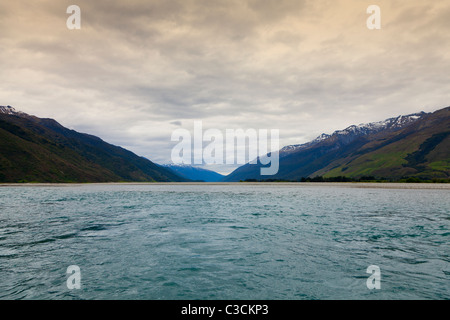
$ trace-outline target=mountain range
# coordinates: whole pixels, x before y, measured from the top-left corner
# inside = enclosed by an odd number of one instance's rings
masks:
[[[125,149],[108,143],[95,136],[74,131],[66,128],[53,119],[38,118],[16,110],[10,106],[0,106],[0,182],[140,182],[153,182],[190,181],[173,172],[156,164]]]
[[[431,113],[421,112],[387,119],[383,121],[350,126],[342,130],[338,130],[331,134],[322,134],[312,141],[301,144],[286,146],[279,150],[279,172],[272,176],[262,176],[260,172],[261,164],[244,164],[225,177],[213,171],[187,165],[159,165],[126,149],[110,144],[95,136],[68,129],[52,119],[39,118],[16,110],[10,106],[0,106],[0,182],[150,182],[216,181],[229,182],[248,180],[282,180],[297,181],[318,176],[326,178],[341,177],[355,178],[368,177],[384,178],[394,180],[406,178],[429,179],[450,179],[450,106]]]
[[[450,176],[450,106],[432,113],[421,112],[372,123],[351,126],[343,130],[338,130],[331,134],[323,134],[308,143],[286,146],[279,151],[279,172],[273,176],[264,176],[260,175],[261,164],[247,164],[238,168],[221,181],[227,182],[253,179],[260,180],[270,179],[291,180],[299,181],[303,178],[316,176],[331,177],[345,176],[351,178],[356,178],[367,176],[392,179],[397,180],[402,178],[411,177],[423,179],[443,178],[447,180]]]
[[[177,174],[182,177],[193,181],[204,182],[218,182],[222,180],[224,176],[214,171],[205,169],[200,167],[193,166],[184,164],[165,164],[161,166],[169,169],[173,171]]]

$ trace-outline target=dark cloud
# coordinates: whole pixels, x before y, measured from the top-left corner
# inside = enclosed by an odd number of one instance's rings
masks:
[[[173,121],[169,123],[176,126],[182,126],[182,122],[180,121]]]

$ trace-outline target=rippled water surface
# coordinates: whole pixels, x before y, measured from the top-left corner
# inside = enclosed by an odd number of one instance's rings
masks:
[[[125,185],[90,185],[19,187],[0,187],[0,299],[9,299],[450,299],[450,190],[359,188],[323,185],[248,185],[244,184],[222,185]],[[75,264],[81,269],[81,289],[68,290],[66,268]],[[381,289],[368,290],[365,282],[370,275],[366,271],[369,265],[379,266],[381,273]]]

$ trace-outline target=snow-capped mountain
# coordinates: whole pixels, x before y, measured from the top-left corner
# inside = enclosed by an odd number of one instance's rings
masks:
[[[339,130],[334,132],[333,134],[341,135],[354,134],[360,134],[364,135],[371,134],[384,130],[394,129],[398,129],[410,124],[416,121],[421,118],[427,113],[421,112],[403,116],[401,115],[397,117],[387,119],[383,121],[368,123],[367,124],[353,125],[343,130]]]
[[[338,130],[330,135],[325,133],[323,133],[313,140],[304,144],[292,145],[283,147],[280,151],[280,156],[290,153],[298,151],[317,144],[332,137],[348,142],[357,136],[364,136],[386,130],[394,130],[402,128],[422,118],[427,113],[421,112],[407,115],[401,115],[397,117],[391,118],[381,121],[356,125],[352,125],[342,130]]]
[[[273,176],[262,176],[260,170],[264,165],[260,163],[256,164],[245,164],[226,176],[222,181],[229,182],[251,179],[261,180],[274,179],[297,181],[302,178],[319,176],[332,177],[358,177],[365,176],[382,177],[390,179],[399,179],[412,176],[424,179],[450,177],[450,173],[448,169],[449,157],[448,145],[450,137],[449,131],[450,107],[430,113],[422,112],[390,118],[382,121],[350,126],[342,130],[338,130],[330,134],[322,134],[312,141],[303,144],[287,146],[281,149],[279,153],[279,171]]]
[[[281,149],[280,150],[280,155],[300,150],[318,143],[331,137],[331,135],[323,133],[322,134],[318,136],[318,137],[311,141],[303,144],[292,145],[286,146]]]
[[[18,111],[14,108],[10,106],[0,106],[0,112],[1,114],[18,115],[24,115],[25,113]]]

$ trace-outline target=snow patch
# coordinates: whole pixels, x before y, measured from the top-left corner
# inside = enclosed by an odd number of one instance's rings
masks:
[[[280,149],[280,153],[290,153],[316,144],[329,138],[333,136],[362,135],[366,135],[379,132],[383,130],[390,129],[397,129],[416,121],[422,118],[426,113],[422,111],[421,113],[417,113],[403,116],[401,115],[397,117],[388,119],[381,121],[369,123],[365,123],[357,125],[352,125],[342,130],[337,130],[331,135],[323,133],[313,140],[309,142],[303,144],[293,145],[286,146]]]
[[[25,113],[18,111],[14,108],[10,106],[0,106],[0,112],[1,114],[16,115],[24,115]]]

